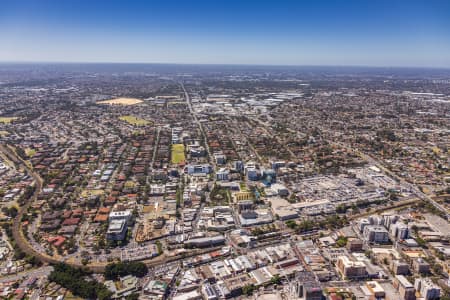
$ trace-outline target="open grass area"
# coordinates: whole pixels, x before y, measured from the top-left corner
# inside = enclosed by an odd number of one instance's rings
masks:
[[[126,188],[134,188],[136,185],[136,183],[132,181],[126,181],[124,185]]]
[[[29,157],[33,157],[36,153],[36,150],[31,148],[26,148],[25,150],[25,154]]]
[[[113,99],[100,101],[97,102],[97,104],[116,105],[128,106],[129,105],[135,105],[143,102],[142,100],[133,98],[117,98]]]
[[[247,192],[248,190],[247,186],[244,182],[240,182],[240,191],[243,192]]]
[[[0,123],[7,124],[9,124],[14,121],[18,119],[17,117],[0,117]]]
[[[173,144],[171,148],[171,162],[174,164],[178,164],[184,162],[185,162],[184,145],[182,144]]]
[[[10,133],[7,131],[0,131],[0,137],[3,136],[8,136]]]
[[[120,116],[119,119],[128,123],[135,126],[144,126],[152,123],[153,122],[143,119],[139,118],[134,116],[128,115],[124,116]]]
[[[100,196],[104,194],[104,190],[96,189],[92,190],[84,190],[81,192],[81,196],[83,197],[96,196]]]

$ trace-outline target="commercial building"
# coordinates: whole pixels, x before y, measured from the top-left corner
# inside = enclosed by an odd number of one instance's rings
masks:
[[[393,282],[394,287],[398,289],[400,295],[402,300],[414,300],[416,299],[415,294],[415,289],[413,285],[407,280],[405,276],[401,275],[396,275]]]
[[[370,225],[364,227],[363,235],[366,241],[370,242],[371,243],[385,243],[389,242],[389,236],[388,232],[385,227],[377,225]]]
[[[430,271],[430,264],[423,259],[422,258],[418,258],[413,261],[413,270],[418,273],[425,274],[429,273]]]
[[[298,299],[303,300],[321,300],[323,299],[323,295],[322,290],[320,286],[317,282],[297,282],[295,286],[295,294]]]
[[[409,274],[409,265],[405,262],[404,262],[397,260],[392,260],[390,266],[391,269],[395,276],[396,275],[405,275]]]
[[[359,252],[363,250],[363,242],[362,240],[353,238],[354,239],[349,239],[347,242],[347,249],[351,252]]]
[[[310,272],[299,272],[293,282],[293,286],[292,291],[294,295],[293,295],[296,299],[305,300],[323,300],[323,293],[319,283],[315,280],[314,274]]]
[[[110,291],[114,293],[112,296],[113,299],[121,299],[134,293],[138,290],[138,278],[134,276],[130,275],[128,275],[124,277],[121,277],[119,281],[115,282],[111,280],[106,281],[105,284]]]
[[[246,171],[247,179],[251,181],[255,181],[259,180],[260,176],[260,171],[258,169],[254,168],[247,168]]]
[[[225,237],[221,235],[216,235],[218,236],[205,237],[197,238],[193,238],[186,241],[185,240],[185,245],[189,246],[202,248],[203,247],[208,247],[217,246],[225,243]]]
[[[116,241],[121,241],[125,239],[127,231],[127,225],[126,220],[122,219],[123,220],[112,220],[109,224],[108,229],[106,235],[107,240]]]
[[[143,290],[145,295],[148,295],[152,296],[152,299],[165,299],[166,297],[167,290],[168,286],[166,282],[157,280],[151,280],[146,284],[144,285]]]
[[[270,190],[275,194],[279,196],[287,196],[289,195],[289,191],[284,185],[277,183],[271,185]]]
[[[426,300],[430,300],[439,299],[440,297],[440,287],[433,283],[430,278],[417,278],[414,285],[415,289],[420,293],[420,296]]]
[[[337,267],[339,272],[344,279],[354,279],[363,278],[367,277],[367,273],[366,266],[363,262],[350,260],[350,258],[346,256],[340,256],[337,261]]]
[[[385,292],[381,285],[378,282],[374,281],[367,281],[365,284],[365,288],[369,291],[372,297],[376,299],[384,298],[385,296]]]
[[[279,169],[277,168],[285,167],[286,163],[285,161],[272,161],[271,164],[271,168],[275,170]]]
[[[407,225],[403,223],[398,222],[398,223],[391,225],[390,229],[391,235],[395,240],[404,240],[408,238],[409,236],[409,230]]]
[[[205,164],[201,165],[188,165],[187,168],[187,172],[189,175],[198,174],[208,174],[212,172],[212,167],[208,164]]]
[[[220,168],[216,173],[216,179],[219,181],[228,181],[229,179],[229,174],[230,174],[229,170],[228,170],[224,168]]]
[[[127,210],[123,211],[111,211],[108,218],[110,222],[113,220],[124,220],[127,222],[129,222],[132,216],[132,212],[130,210]]]
[[[272,197],[268,199],[270,202],[273,215],[278,217],[281,220],[287,220],[291,219],[298,218],[298,214],[294,207],[286,200],[282,198],[278,197]]]
[[[221,165],[227,164],[226,163],[226,156],[224,154],[220,153],[214,153],[214,155],[213,153],[214,159],[216,163],[216,164]]]

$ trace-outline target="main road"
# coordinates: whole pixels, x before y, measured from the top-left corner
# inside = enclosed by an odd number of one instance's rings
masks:
[[[197,114],[193,109],[189,94],[185,88],[184,84],[181,82],[180,84],[185,96],[185,99],[189,109],[191,115],[193,116],[194,120],[197,124],[201,132],[205,146],[209,159],[215,170],[216,165],[214,160],[210,152],[210,151],[207,139],[205,132],[201,123],[198,119]]]

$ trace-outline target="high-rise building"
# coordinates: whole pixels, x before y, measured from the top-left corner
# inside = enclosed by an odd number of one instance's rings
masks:
[[[310,272],[300,272],[297,276],[293,282],[293,291],[292,289],[294,299],[303,300],[322,300],[323,298],[322,288],[321,288],[319,283],[315,279],[314,275]]]
[[[364,227],[363,235],[366,241],[373,243],[385,243],[389,242],[389,236],[388,232],[385,227],[378,225],[370,225]]]

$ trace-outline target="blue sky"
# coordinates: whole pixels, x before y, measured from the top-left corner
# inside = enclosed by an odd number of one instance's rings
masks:
[[[340,0],[280,1],[246,0],[175,1],[55,0],[2,0],[0,6],[0,61],[119,62],[257,64],[296,65],[341,65],[450,67],[450,0]]]

